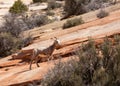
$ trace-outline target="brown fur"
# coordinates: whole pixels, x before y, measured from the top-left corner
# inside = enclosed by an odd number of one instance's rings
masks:
[[[38,61],[41,60],[39,61],[43,60],[43,58],[47,59],[45,58],[52,59],[52,54],[57,47],[59,46],[59,42],[58,41],[56,37],[52,45],[47,48],[43,50],[35,49],[33,49],[33,55],[31,59],[30,66],[29,70],[30,69],[31,70],[32,63],[34,60],[37,66],[38,68],[39,66]]]

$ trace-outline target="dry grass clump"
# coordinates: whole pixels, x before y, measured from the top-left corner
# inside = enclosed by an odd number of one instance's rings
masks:
[[[109,15],[109,13],[104,10],[100,10],[100,11],[97,15],[98,18],[103,18]]]
[[[81,17],[80,18],[76,18],[65,21],[67,22],[63,25],[63,29],[69,28],[75,26],[79,25],[84,23],[84,22]]]

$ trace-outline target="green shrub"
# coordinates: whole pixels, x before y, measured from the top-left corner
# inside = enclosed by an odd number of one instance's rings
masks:
[[[28,11],[28,7],[24,4],[23,3],[21,0],[19,0],[15,1],[15,2],[11,8],[9,10],[10,13],[18,14],[21,13]]]
[[[115,43],[116,43],[113,47],[112,45],[113,43],[107,38],[105,38],[105,40],[103,44],[99,45],[99,47],[96,47],[94,41],[95,40],[90,40],[87,44],[83,44],[80,48],[76,53],[76,55],[79,57],[72,58],[67,62],[58,62],[56,65],[55,63],[55,67],[48,71],[48,72],[43,79],[41,83],[42,86],[119,86],[120,82],[120,40],[119,43],[117,38],[117,42],[115,38]],[[80,60],[75,60],[78,59]]]
[[[109,15],[109,13],[104,10],[100,10],[100,11],[97,15],[98,18],[103,18]]]
[[[75,26],[85,23],[84,22],[82,19],[83,18],[75,18],[73,19],[67,20],[65,24],[63,25],[63,29],[69,28]]]

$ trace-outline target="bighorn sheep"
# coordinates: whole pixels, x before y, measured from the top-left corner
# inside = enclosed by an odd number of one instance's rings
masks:
[[[39,59],[45,56],[49,59],[52,57],[52,54],[55,49],[57,49],[58,46],[60,46],[60,41],[55,37],[54,36],[54,41],[52,45],[47,48],[42,50],[38,49],[33,49],[32,56],[30,63],[30,65],[29,69],[31,70],[32,63],[34,60],[37,66],[38,68],[39,66],[38,61],[41,60]]]

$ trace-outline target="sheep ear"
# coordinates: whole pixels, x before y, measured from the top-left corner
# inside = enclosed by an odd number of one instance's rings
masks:
[[[54,37],[55,40],[57,40],[57,37]]]

